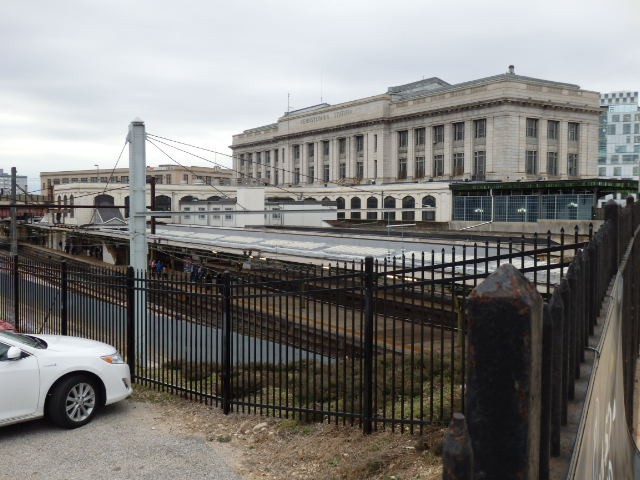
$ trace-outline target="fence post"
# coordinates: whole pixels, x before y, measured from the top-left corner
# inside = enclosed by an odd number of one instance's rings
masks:
[[[221,289],[222,297],[223,317],[222,362],[222,405],[224,414],[229,414],[231,410],[232,387],[231,383],[232,365],[231,366],[232,358],[231,352],[232,342],[232,322],[231,299],[231,276],[229,271],[225,271],[221,277],[222,282]]]
[[[566,406],[566,393],[562,386],[567,384],[563,372],[563,359],[565,354],[564,349],[564,307],[560,291],[556,290],[552,296],[550,303],[550,311],[552,318],[552,336],[553,340],[552,379],[551,421],[550,444],[550,454],[555,457],[560,456],[560,444],[561,426],[563,422],[563,406]]]
[[[374,314],[373,295],[373,257],[367,256],[365,259],[365,275],[364,279],[365,287],[364,321],[363,370],[363,396],[362,423],[363,433],[368,434],[372,433],[373,402],[373,321]]]
[[[134,381],[136,377],[136,345],[135,314],[135,272],[133,267],[129,266],[127,269],[126,278],[126,289],[127,307],[126,314],[127,342],[126,346],[127,350],[127,362],[129,366],[132,381]]]
[[[12,260],[13,278],[14,282],[13,286],[14,306],[14,325],[16,330],[19,331],[21,330],[19,324],[19,267],[18,263],[19,259],[18,255],[11,255]]]
[[[613,238],[609,245],[611,245],[616,268],[612,268],[615,266],[610,266],[611,271],[615,271],[620,261],[620,249],[619,240],[620,236],[619,225],[620,208],[616,202],[612,199],[611,199],[605,203],[605,222],[612,222],[612,227],[609,231]]]
[[[540,437],[542,326],[542,299],[532,284],[512,265],[505,263],[470,293],[467,303],[468,335],[467,384],[466,408],[468,425],[474,452],[474,469],[476,478],[538,480]]]
[[[61,309],[60,313],[61,317],[61,335],[68,335],[68,287],[67,262],[62,259],[61,266]]]
[[[464,415],[460,413],[454,413],[443,442],[443,451],[442,455],[443,471],[442,480],[472,480],[474,460],[470,437],[468,431]]]
[[[552,320],[551,307],[548,303],[543,305],[543,328],[542,351],[541,376],[541,416],[540,439],[540,455],[539,480],[548,480],[549,476],[550,442],[551,432],[552,389],[553,373],[552,368],[554,347],[555,349],[552,327]]]

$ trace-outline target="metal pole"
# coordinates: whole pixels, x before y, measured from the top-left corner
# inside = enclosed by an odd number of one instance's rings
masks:
[[[146,180],[145,124],[142,120],[136,119],[130,123],[128,139],[130,144],[129,151],[130,191],[130,209],[129,226],[130,248],[130,265],[138,272],[147,268],[147,248],[146,225],[146,204],[145,200]]]
[[[17,243],[17,208],[15,207],[16,203],[16,168],[12,166],[11,171],[11,202],[14,206],[10,210],[10,241],[11,239],[10,252],[11,256],[13,257],[17,256],[18,252]]]
[[[362,426],[364,434],[370,434],[373,430],[373,339],[374,332],[373,330],[374,312],[373,285],[373,257],[369,256],[365,258],[365,290],[364,319],[365,323],[364,330],[364,346],[363,365],[364,369],[363,388],[363,399]]]

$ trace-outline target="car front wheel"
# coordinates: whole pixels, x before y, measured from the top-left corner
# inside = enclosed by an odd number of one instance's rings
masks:
[[[76,428],[86,424],[92,419],[98,405],[97,389],[93,380],[85,375],[74,375],[64,380],[57,385],[52,392],[47,411],[48,416],[53,423],[64,428]]]

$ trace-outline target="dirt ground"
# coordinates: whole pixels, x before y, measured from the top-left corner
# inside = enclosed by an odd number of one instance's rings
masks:
[[[446,429],[442,427],[432,428],[422,436],[406,434],[379,432],[366,436],[356,427],[311,423],[302,423],[292,420],[237,413],[225,416],[218,407],[211,407],[164,393],[157,392],[138,386],[134,394],[135,400],[153,403],[169,428],[203,437],[209,442],[216,442],[228,457],[229,462],[246,479],[346,479],[350,480],[369,479],[399,480],[418,479],[441,479],[442,473],[440,453],[442,440]]]

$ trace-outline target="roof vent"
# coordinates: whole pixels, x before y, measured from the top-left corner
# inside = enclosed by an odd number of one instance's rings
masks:
[[[515,74],[514,67],[514,65],[509,65],[508,69],[508,73],[511,74]]]

